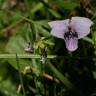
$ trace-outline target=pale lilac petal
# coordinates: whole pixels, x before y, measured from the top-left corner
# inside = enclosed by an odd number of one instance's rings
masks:
[[[72,21],[71,24],[72,28],[76,33],[77,31],[78,37],[78,39],[82,38],[90,33],[90,28],[93,23],[90,19],[83,17],[72,17]]]
[[[59,21],[61,20],[55,21],[53,21],[48,23],[52,29],[51,34],[56,37],[59,38],[64,39],[64,33],[68,31],[68,19],[64,20]]]
[[[76,50],[78,47],[78,38],[74,37],[75,38],[66,38],[64,39],[65,41],[66,46],[67,50],[71,52]]]

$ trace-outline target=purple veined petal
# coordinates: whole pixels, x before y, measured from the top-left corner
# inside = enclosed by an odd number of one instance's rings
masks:
[[[51,32],[52,35],[58,38],[64,39],[64,33],[68,31],[68,19],[64,20],[53,21],[48,23],[52,29]]]
[[[83,17],[72,17],[72,21],[71,24],[72,28],[76,33],[77,31],[78,37],[78,39],[82,38],[89,34],[90,32],[90,28],[93,23],[90,19]]]
[[[74,38],[66,38],[64,39],[67,50],[71,52],[75,51],[78,47],[78,38],[76,37],[72,37]]]

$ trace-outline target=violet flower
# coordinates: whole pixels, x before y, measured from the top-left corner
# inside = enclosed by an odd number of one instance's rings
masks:
[[[48,23],[52,29],[51,34],[56,37],[59,38],[64,39],[66,47],[68,50],[69,51],[71,52],[76,50],[78,47],[78,39],[80,39],[84,37],[90,33],[90,28],[93,23],[90,19],[83,17],[73,17],[70,19],[63,20],[53,21]]]
[[[29,53],[33,53],[33,51],[34,51],[30,42],[28,42],[28,43],[24,50],[25,51]]]

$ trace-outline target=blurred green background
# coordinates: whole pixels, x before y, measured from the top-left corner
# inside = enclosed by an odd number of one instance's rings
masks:
[[[0,54],[4,54],[3,55],[3,57],[0,55],[0,96],[96,96],[96,22],[96,1],[94,0],[0,0]],[[82,39],[79,40],[79,47],[76,51],[71,54],[69,54],[65,46],[64,40],[53,37],[50,34],[51,29],[48,25],[48,22],[54,20],[62,20],[70,17],[71,16],[78,16],[87,17],[91,19],[94,23],[94,24],[91,29],[91,33],[86,37]],[[44,59],[46,59],[46,60],[45,64],[41,64],[40,60],[40,56],[43,55],[46,57],[46,54],[50,57]],[[32,48],[32,52],[25,52],[25,49],[29,42]],[[7,54],[15,54],[9,57]],[[20,58],[20,53],[22,58]],[[27,54],[25,57],[23,56]],[[43,49],[46,48],[47,50]]]

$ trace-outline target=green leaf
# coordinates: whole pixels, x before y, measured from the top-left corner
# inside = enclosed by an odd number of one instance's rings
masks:
[[[68,78],[63,76],[63,74],[58,71],[52,64],[48,64],[48,65],[53,72],[60,81],[61,79],[61,81],[67,88],[73,90],[71,89],[75,87],[74,86],[68,79]]]
[[[76,2],[78,1],[66,0],[67,1],[61,0],[55,0],[51,1],[54,2],[52,3],[60,7],[60,8],[69,9],[67,10],[72,10],[80,4]]]
[[[17,94],[15,86],[9,81],[11,80],[3,80],[5,81],[1,81],[0,84],[0,88],[1,92],[5,94],[4,96],[24,96],[20,94]]]
[[[61,15],[57,12],[51,9],[49,9],[49,11],[54,17],[59,19],[60,17],[61,19]]]
[[[18,35],[16,36],[11,37],[7,45],[6,44],[6,48],[5,51],[9,53],[25,53],[24,48],[25,48],[27,43],[26,42],[23,37],[22,37]]]
[[[85,37],[82,39],[92,44],[94,44],[93,40],[92,39],[88,37]]]
[[[66,77],[61,73],[50,63],[48,63],[48,67],[52,70],[55,75],[66,87],[67,88],[72,91],[76,93],[75,94],[82,96],[82,93],[69,81],[67,77]]]
[[[93,44],[96,46],[96,31],[92,33]]]
[[[32,65],[30,60],[26,59],[19,59],[19,60],[20,71],[23,72],[26,67]],[[9,59],[6,59],[10,65],[11,64],[16,70],[19,70],[18,68],[16,59],[11,59],[13,58]]]

